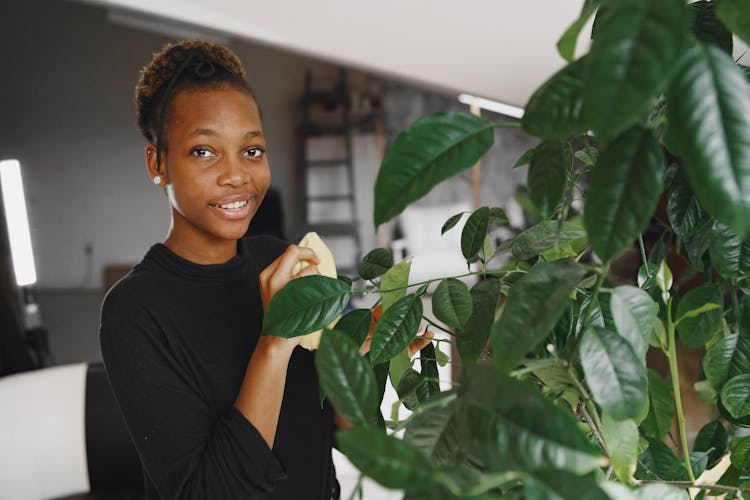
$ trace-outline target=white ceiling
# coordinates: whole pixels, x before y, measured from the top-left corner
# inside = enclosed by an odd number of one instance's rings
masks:
[[[464,92],[522,106],[535,88],[564,63],[555,50],[555,42],[580,11],[583,0],[466,0],[462,2],[439,0],[316,0],[312,1],[194,0],[89,0],[93,3],[124,8],[226,32],[234,37],[260,42],[297,52],[457,93]],[[581,35],[582,43],[589,37]]]
[[[315,57],[398,78],[445,91],[471,94],[523,107],[533,90],[565,63],[554,48],[558,38],[579,14],[584,0],[466,0],[462,2],[441,0],[382,0],[365,2],[361,0],[211,0],[84,0],[92,3],[153,15],[226,33],[233,37],[259,42]],[[577,53],[587,51],[590,29],[587,25],[580,36]],[[741,44],[735,48],[735,57],[739,57],[747,47]]]

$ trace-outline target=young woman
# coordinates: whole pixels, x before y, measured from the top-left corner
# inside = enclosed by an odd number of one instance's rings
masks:
[[[139,128],[148,142],[144,156],[151,180],[166,192],[171,210],[171,226],[164,242],[153,245],[140,263],[106,295],[101,316],[101,348],[110,381],[143,464],[147,499],[338,499],[338,489],[331,457],[333,414],[328,402],[321,403],[312,353],[297,347],[299,337],[289,339],[261,336],[262,315],[273,294],[292,278],[292,268],[300,259],[311,263],[298,275],[316,274],[319,261],[313,251],[269,237],[242,238],[270,184],[270,173],[259,108],[237,56],[223,46],[191,40],[166,47],[142,70],[135,95]]]

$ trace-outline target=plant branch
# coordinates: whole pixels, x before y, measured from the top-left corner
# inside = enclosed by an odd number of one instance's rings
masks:
[[[718,491],[726,493],[741,493],[748,490],[742,488],[724,485],[712,484],[696,483],[688,481],[676,481],[654,480],[634,480],[633,484],[638,487],[644,485],[653,483],[666,484],[678,487],[687,488],[696,488],[704,490],[709,490]]]
[[[590,427],[597,441],[604,452],[608,457],[609,455],[608,449],[601,430],[593,420],[591,415],[587,409],[589,402],[581,401],[578,406],[579,410]],[[594,410],[594,416],[596,413]]]
[[[497,128],[520,128],[521,126],[521,122],[519,121],[511,121],[513,122],[505,121],[501,121],[499,122],[492,122],[492,127]]]
[[[452,336],[455,336],[455,333],[448,330],[446,328],[439,324],[431,320],[426,316],[423,316],[423,319],[428,323],[438,329]]]
[[[695,483],[695,477],[690,462],[689,451],[687,439],[684,413],[681,398],[676,349],[675,324],[673,323],[671,311],[672,301],[672,297],[670,297],[666,305],[668,341],[667,357],[668,357],[676,410],[677,414],[683,458],[691,483]]]

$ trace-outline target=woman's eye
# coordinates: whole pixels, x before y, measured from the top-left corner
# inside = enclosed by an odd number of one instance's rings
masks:
[[[206,158],[215,156],[213,152],[208,149],[204,148],[196,148],[191,151],[192,156],[193,155],[202,158]]]
[[[256,148],[250,148],[245,151],[248,156],[252,158],[258,158],[262,157],[265,152],[265,150],[266,149],[254,147]]]

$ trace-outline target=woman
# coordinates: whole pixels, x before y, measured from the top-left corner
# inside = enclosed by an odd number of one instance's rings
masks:
[[[233,499],[238,498],[320,499],[339,498],[331,454],[333,412],[327,401],[321,404],[312,353],[297,347],[299,339],[261,336],[262,315],[274,293],[292,278],[291,269],[300,259],[311,263],[297,275],[316,274],[319,260],[311,249],[288,245],[270,236],[241,239],[270,184],[270,173],[259,109],[237,56],[223,46],[191,40],[163,48],[142,71],[135,94],[139,128],[148,142],[144,158],[153,183],[165,189],[171,207],[171,226],[164,242],[152,246],[141,262],[106,295],[102,310],[100,345],[110,381],[143,464],[147,498]]]

